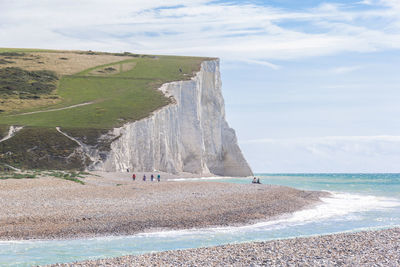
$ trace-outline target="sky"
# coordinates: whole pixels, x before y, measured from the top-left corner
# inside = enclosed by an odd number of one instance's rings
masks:
[[[400,53],[400,0],[339,0],[335,1],[303,0],[242,1],[176,0],[161,1],[149,0],[90,0],[76,1],[54,0],[20,1],[0,0],[0,47],[11,47],[90,50],[117,52],[129,51],[137,53],[208,56],[220,58],[224,97],[228,122],[236,131],[240,146],[253,171],[273,173],[312,172],[400,172],[400,77],[399,73]]]

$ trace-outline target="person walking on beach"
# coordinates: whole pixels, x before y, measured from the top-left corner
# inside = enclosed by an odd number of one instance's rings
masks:
[[[143,177],[143,181],[146,181],[146,175],[144,173]]]
[[[136,174],[133,174],[132,177],[132,178],[134,182],[136,178]]]
[[[160,182],[160,174],[158,174],[157,177],[158,182]]]
[[[152,174],[151,174],[151,181],[152,183],[154,179],[154,175]]]
[[[254,177],[252,181],[253,184],[257,183],[256,177]]]

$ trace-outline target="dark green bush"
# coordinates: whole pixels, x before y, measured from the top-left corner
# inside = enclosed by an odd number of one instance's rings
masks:
[[[14,56],[23,56],[27,55],[25,53],[13,52],[2,52],[1,51],[0,56],[8,56],[8,57],[12,56],[16,57]]]
[[[112,67],[108,67],[104,69],[106,72],[111,72],[116,71],[116,69]]]
[[[56,83],[58,78],[55,72],[46,70],[33,71],[29,71],[16,67],[9,67],[0,69],[0,93],[11,94],[19,94],[23,93],[36,94],[48,94],[53,91],[56,87]]]
[[[0,59],[0,64],[4,64],[15,63],[14,61],[10,61],[5,59]]]
[[[78,146],[76,143],[58,132],[57,132],[55,128],[43,128],[25,127],[12,138],[0,143],[0,164],[4,163],[12,166],[24,169],[35,169],[39,168],[44,169],[65,169],[70,170],[74,169],[79,170],[83,170],[87,159],[84,155],[76,154],[75,150]]]

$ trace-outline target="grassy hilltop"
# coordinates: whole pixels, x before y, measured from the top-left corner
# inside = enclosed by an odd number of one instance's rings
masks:
[[[201,62],[208,58],[167,56],[153,56],[128,53],[107,53],[87,51],[66,51],[0,48],[0,139],[6,136],[10,125],[25,126],[14,137],[0,143],[0,168],[2,163],[24,168],[58,168],[62,169],[81,168],[86,164],[80,155],[73,155],[74,149],[79,145],[56,131],[55,127],[60,127],[65,132],[83,142],[106,150],[109,144],[99,144],[97,138],[112,128],[146,117],[154,111],[170,103],[171,99],[167,98],[157,89],[164,83],[173,81],[190,79],[199,70]]]

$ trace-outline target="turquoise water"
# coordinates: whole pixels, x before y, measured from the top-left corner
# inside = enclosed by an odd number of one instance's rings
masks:
[[[269,240],[276,239],[370,229],[378,229],[396,226],[400,226],[400,174],[259,174],[262,183],[284,185],[307,190],[324,190],[332,193],[333,197],[323,199],[323,204],[307,210],[300,211],[288,216],[279,218],[273,221],[238,227],[218,227],[214,228],[156,232],[122,237],[109,237],[86,239],[50,241],[0,241],[0,265],[11,266],[24,266],[109,257],[131,254],[140,254],[148,252],[199,247],[241,242]],[[222,182],[243,183],[251,183],[251,178],[221,178],[217,179],[205,178],[204,181],[213,180]],[[190,181],[199,179],[185,179]]]

